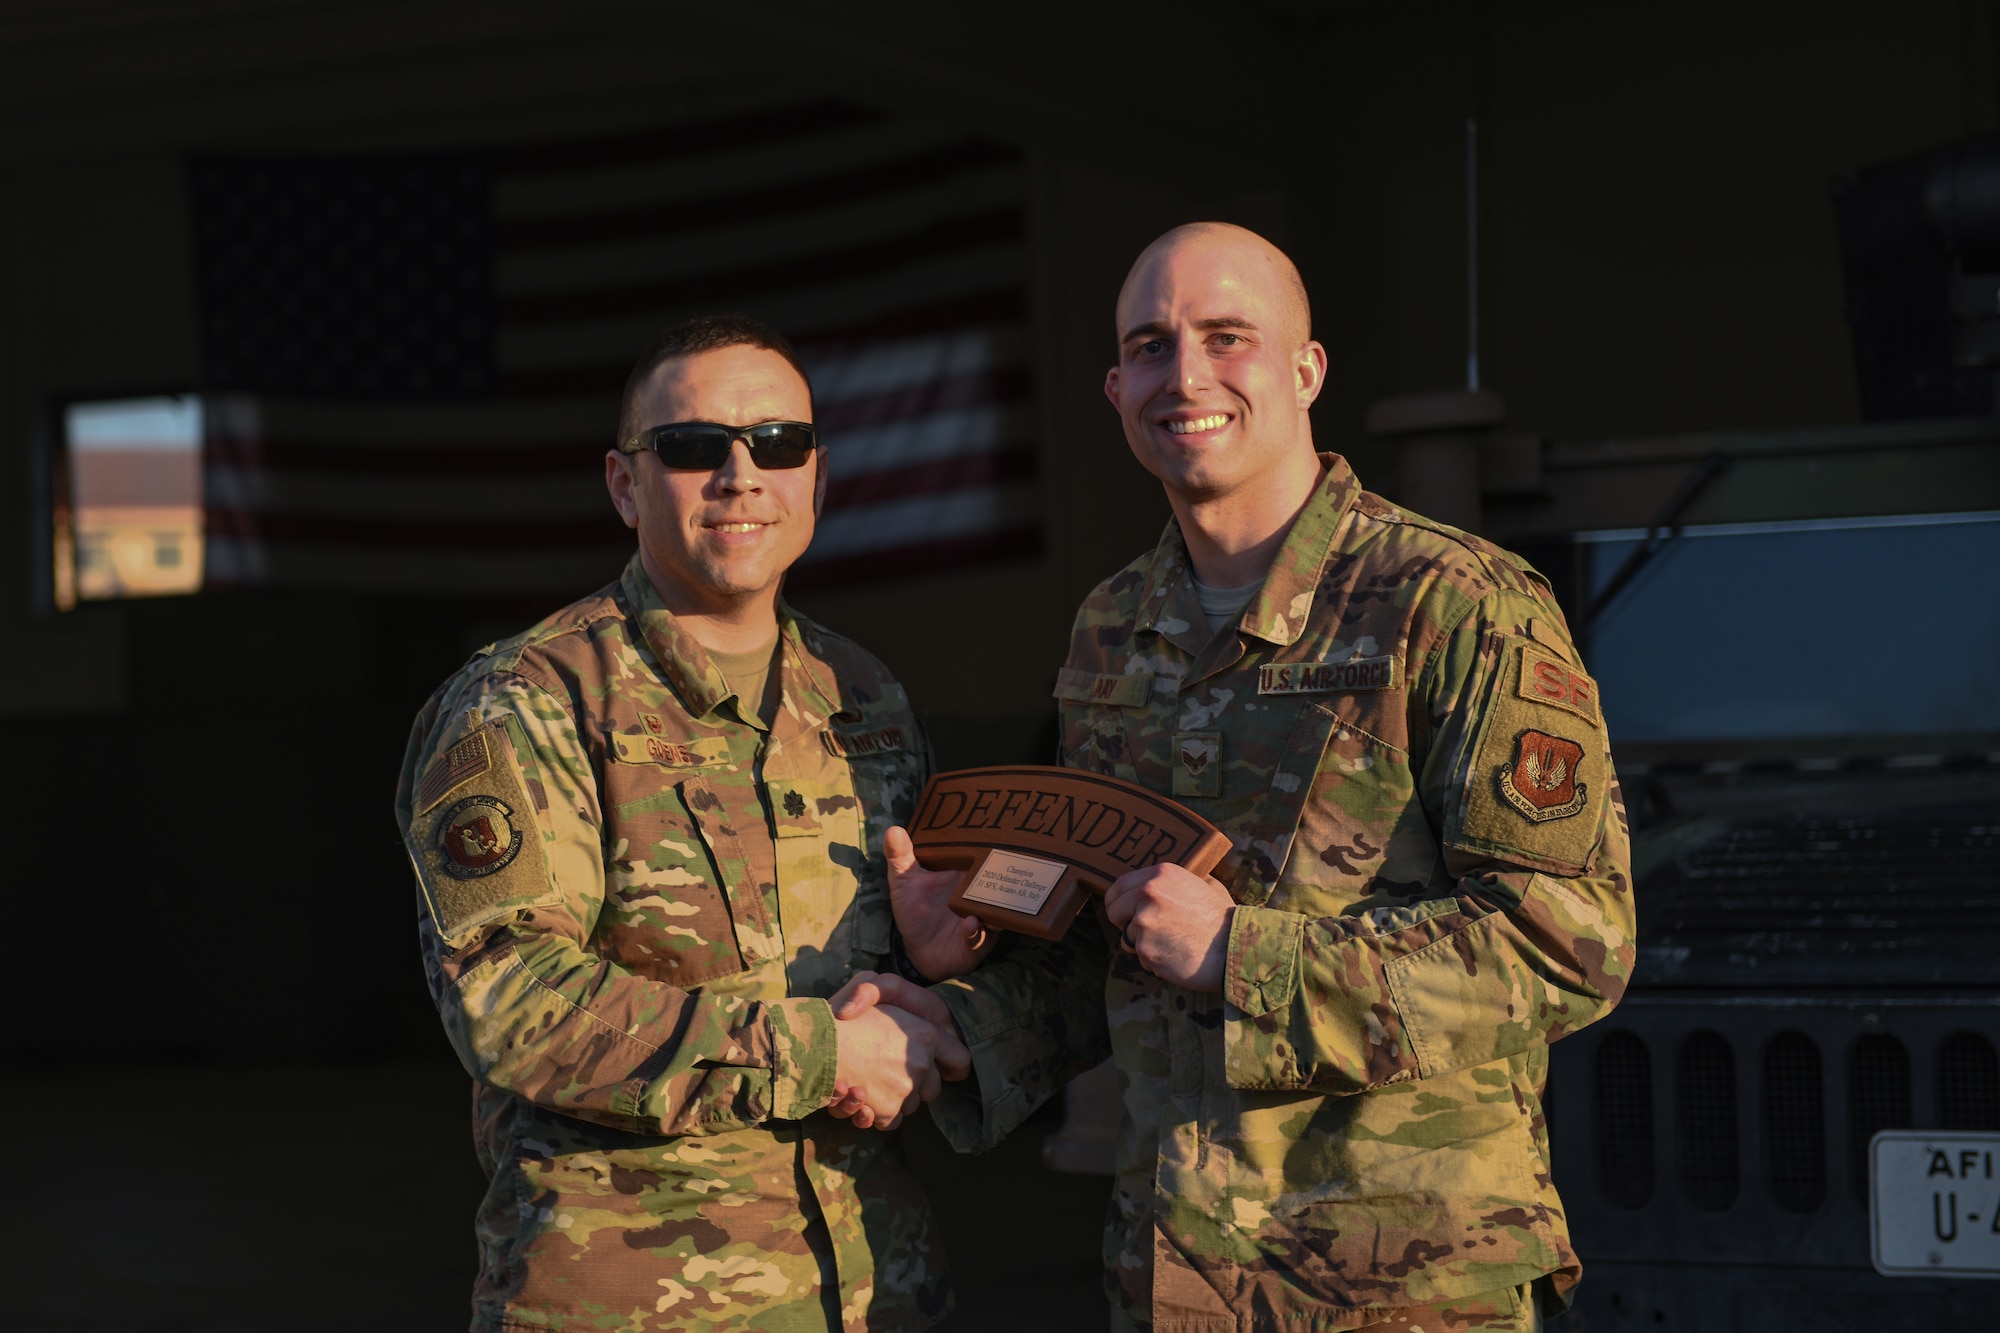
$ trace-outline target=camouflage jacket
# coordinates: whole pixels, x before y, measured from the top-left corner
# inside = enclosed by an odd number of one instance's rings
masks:
[[[1378,1321],[1389,1311],[1514,1287],[1550,1273],[1565,1292],[1579,1273],[1550,1171],[1542,1103],[1548,1042],[1601,1016],[1622,994],[1634,957],[1628,838],[1598,703],[1543,580],[1503,550],[1365,494],[1343,460],[1327,454],[1325,475],[1239,623],[1209,634],[1178,528],[1085,599],[1059,685],[1066,762],[1166,791],[1225,830],[1235,848],[1216,873],[1234,895],[1222,993],[1193,993],[1153,978],[1085,917],[1059,945],[1019,944],[1004,958],[940,987],[973,1049],[977,1079],[932,1104],[939,1123],[962,1150],[994,1142],[1073,1073],[1114,1052],[1125,1114],[1106,1240],[1107,1282],[1121,1320],[1167,1330],[1340,1329]]]
[[[635,558],[619,582],[478,655],[436,693],[415,722],[396,809],[419,880],[420,938],[432,993],[455,1051],[475,1080],[475,1143],[491,1182],[476,1224],[482,1250],[474,1328],[614,1330],[823,1328],[822,1276],[835,1280],[845,1328],[922,1330],[949,1309],[948,1286],[922,1192],[898,1163],[892,1136],[858,1130],[821,1112],[832,1099],[837,1047],[828,998],[855,969],[885,966],[891,931],[882,832],[907,814],[928,770],[928,755],[902,689],[873,656],[781,606],[781,708],[771,731],[733,693],[700,645],[676,626]]]

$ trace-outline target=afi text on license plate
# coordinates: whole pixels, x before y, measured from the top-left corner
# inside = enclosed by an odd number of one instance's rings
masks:
[[[1876,1134],[1870,1144],[1871,1239],[1873,1265],[1881,1274],[2000,1278],[2000,1133],[1933,1133],[1890,1129]]]

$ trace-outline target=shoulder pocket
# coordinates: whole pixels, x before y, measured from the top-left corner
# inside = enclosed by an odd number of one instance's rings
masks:
[[[1502,642],[1499,676],[1482,722],[1464,792],[1457,828],[1445,841],[1464,850],[1495,856],[1558,875],[1574,875],[1585,869],[1597,841],[1609,776],[1608,751],[1593,680],[1532,641],[1512,637]]]
[[[520,757],[533,755],[517,722],[511,719],[482,725],[433,759],[419,783],[416,815],[408,832],[408,843],[427,906],[440,937],[448,947],[459,947],[483,927],[520,909],[553,904],[561,893],[549,877],[542,830],[523,780]]]

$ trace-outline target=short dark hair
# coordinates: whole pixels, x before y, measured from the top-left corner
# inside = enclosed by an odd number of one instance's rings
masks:
[[[676,322],[658,335],[636,362],[628,377],[621,396],[617,438],[613,447],[622,448],[643,426],[634,419],[634,400],[641,386],[663,363],[674,359],[734,346],[746,346],[773,351],[790,364],[804,381],[811,401],[811,382],[790,340],[766,322],[741,313],[696,315]]]

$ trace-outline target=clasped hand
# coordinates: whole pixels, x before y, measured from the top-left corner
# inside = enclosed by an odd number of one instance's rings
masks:
[[[1211,876],[1197,875],[1176,864],[1158,864],[1128,873],[1112,883],[1105,894],[1105,910],[1113,925],[1121,930],[1121,943],[1147,970],[1162,979],[1194,991],[1213,992],[1222,990],[1232,910],[1236,905],[1227,888]]]
[[[939,1096],[943,1082],[963,1080],[970,1072],[971,1058],[942,999],[898,976],[862,971],[855,974],[831,999],[838,1043],[834,1102],[828,1109],[837,1117],[851,1119],[857,1127],[892,1129],[919,1104]]]

